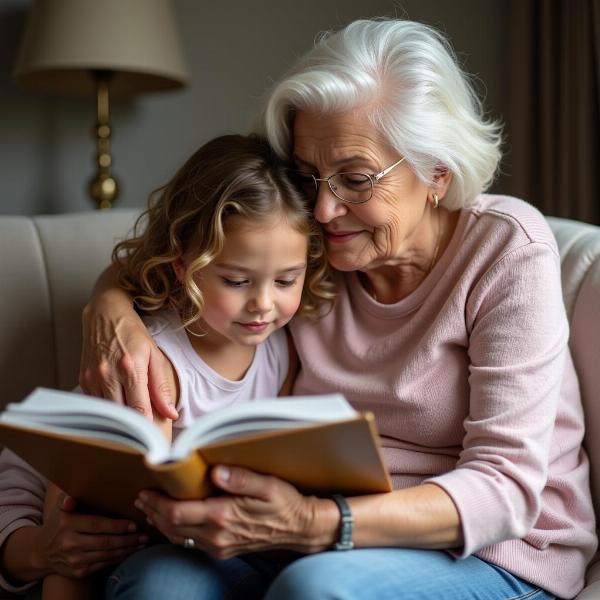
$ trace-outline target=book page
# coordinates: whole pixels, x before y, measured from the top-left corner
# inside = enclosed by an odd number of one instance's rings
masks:
[[[183,458],[188,455],[191,450],[214,442],[264,431],[286,429],[355,418],[359,414],[346,400],[341,394],[332,395],[287,397],[262,400],[229,406],[220,410],[204,415],[179,435],[172,447],[171,458],[175,460]]]
[[[355,418],[359,415],[340,394],[315,396],[285,397],[254,401],[230,406],[204,415],[179,435],[171,448],[158,427],[135,411],[112,402],[74,393],[38,388],[21,403],[10,403],[0,417],[1,422],[69,436],[114,442],[144,453],[148,463],[155,464],[186,458],[193,449],[219,441],[251,435],[261,432],[302,427]]]
[[[169,445],[158,427],[134,410],[107,400],[96,399],[85,395],[42,388],[38,388],[21,403],[10,403],[0,417],[2,422],[54,432],[72,436],[79,436],[116,442],[148,454],[148,459],[155,463],[168,459]]]

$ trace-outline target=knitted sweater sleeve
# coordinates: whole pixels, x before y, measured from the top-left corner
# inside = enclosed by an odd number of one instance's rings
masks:
[[[26,463],[10,451],[5,449],[0,455],[0,548],[14,531],[24,526],[41,525],[47,481]],[[35,582],[20,587],[16,587],[6,580],[0,572],[0,587],[10,592],[22,592],[33,586]]]
[[[547,479],[550,445],[560,393],[568,339],[568,327],[562,298],[559,260],[555,249],[545,242],[531,242],[509,251],[495,262],[475,284],[467,301],[466,318],[469,335],[469,380],[470,392],[469,413],[464,422],[465,436],[456,469],[428,480],[443,488],[451,497],[460,515],[465,545],[459,555],[467,556],[486,546],[510,539],[524,537],[535,524],[541,508],[541,494]]]

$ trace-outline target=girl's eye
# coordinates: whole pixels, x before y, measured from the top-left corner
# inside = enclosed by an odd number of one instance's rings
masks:
[[[233,280],[223,277],[222,279],[225,285],[236,288],[243,287],[243,286],[248,284],[248,280]]]
[[[281,287],[291,287],[296,284],[297,280],[298,279],[294,279],[290,280],[276,280],[276,284]]]

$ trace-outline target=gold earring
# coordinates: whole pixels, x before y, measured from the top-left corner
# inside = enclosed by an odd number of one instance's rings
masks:
[[[432,196],[432,204],[434,209],[437,209],[439,205],[439,196],[435,193],[433,193]]]

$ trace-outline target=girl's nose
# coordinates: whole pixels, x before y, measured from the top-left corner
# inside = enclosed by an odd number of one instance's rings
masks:
[[[267,289],[260,289],[254,295],[250,301],[248,307],[251,312],[261,313],[259,314],[268,313],[273,307],[273,300],[271,295]]]

